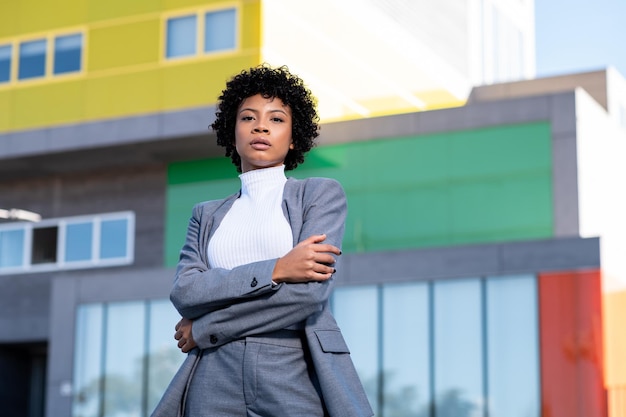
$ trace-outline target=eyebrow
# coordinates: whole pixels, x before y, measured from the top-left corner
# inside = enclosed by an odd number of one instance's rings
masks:
[[[240,109],[238,113],[239,114],[245,111],[250,111],[255,113],[259,113],[259,111],[255,109],[249,107],[245,107],[245,108]],[[273,113],[277,112],[282,113],[286,116],[288,116],[288,114],[285,110],[281,109],[273,109],[268,111],[271,113]]]

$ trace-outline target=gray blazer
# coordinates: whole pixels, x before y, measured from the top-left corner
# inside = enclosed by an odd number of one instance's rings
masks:
[[[174,377],[151,417],[176,417],[182,415],[186,391],[199,357],[200,349],[215,347],[247,336],[279,330],[303,323],[315,370],[318,376],[325,404],[331,417],[368,417],[373,413],[350,357],[348,348],[330,310],[328,300],[332,290],[333,281],[272,285],[271,277],[276,259],[262,261],[240,266],[230,270],[209,267],[206,251],[209,240],[240,193],[222,199],[201,203],[194,207],[170,297],[173,304],[182,316],[193,320],[193,335],[198,347],[192,350]],[[341,248],[347,207],[344,191],[338,181],[322,178],[311,178],[304,180],[289,178],[285,185],[283,196],[283,211],[292,228],[294,245],[314,234],[327,234],[326,242]]]

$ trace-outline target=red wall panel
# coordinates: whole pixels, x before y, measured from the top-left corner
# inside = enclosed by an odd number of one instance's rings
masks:
[[[607,412],[603,368],[601,274],[599,270],[553,272],[538,274],[539,301],[542,405],[542,417],[607,417]]]

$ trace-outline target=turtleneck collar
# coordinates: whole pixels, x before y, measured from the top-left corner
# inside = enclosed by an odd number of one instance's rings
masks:
[[[257,195],[278,186],[283,186],[287,179],[284,172],[285,166],[281,164],[280,166],[253,170],[247,172],[239,175],[242,186],[241,191],[242,195],[247,195],[252,196]]]

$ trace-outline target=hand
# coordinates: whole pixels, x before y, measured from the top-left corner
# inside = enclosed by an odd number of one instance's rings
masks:
[[[332,275],[336,271],[334,267],[336,260],[332,254],[341,255],[341,250],[334,245],[321,243],[326,239],[326,235],[313,235],[299,243],[289,252],[277,261],[272,276],[272,280],[276,283],[284,282],[297,283],[315,281],[324,281],[329,279]]]
[[[197,346],[193,338],[192,333],[192,321],[183,317],[176,325],[175,328],[176,331],[174,337],[178,342],[178,346],[183,353],[187,353]]]

